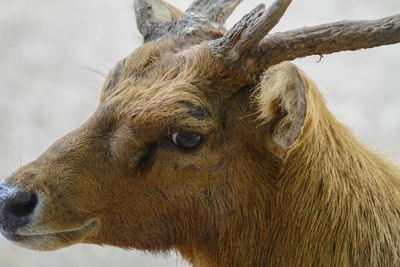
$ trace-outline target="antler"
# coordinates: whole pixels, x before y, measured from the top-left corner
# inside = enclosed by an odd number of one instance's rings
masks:
[[[145,42],[158,39],[169,38],[173,36],[184,38],[192,36],[200,35],[204,38],[214,39],[216,30],[224,32],[224,24],[226,20],[236,7],[242,0],[196,0],[191,5],[182,15],[174,21],[170,20],[163,21],[160,17],[156,15],[157,11],[168,9],[170,10],[174,8],[160,0],[135,0],[134,2],[136,17],[138,28],[143,37]]]
[[[219,25],[219,27],[223,27],[226,20],[234,10],[236,7],[242,0],[217,0],[219,1],[211,0],[195,0],[191,5],[186,11],[185,13],[191,12],[196,14],[200,14],[204,17]]]
[[[344,21],[312,27],[308,27],[286,32],[267,35],[270,31],[279,21],[290,4],[292,0],[276,0],[267,11],[263,4],[259,5],[237,23],[221,38],[214,40],[218,35],[215,31],[224,32],[223,24],[241,0],[195,0],[187,10],[178,18],[173,16],[167,17],[176,9],[160,0],[135,0],[135,8],[138,27],[143,36],[145,41],[156,40],[174,36],[184,38],[192,36],[198,36],[205,40],[211,40],[207,46],[215,57],[223,59],[230,66],[234,66],[243,70],[251,78],[257,80],[262,71],[273,65],[286,60],[290,60],[311,55],[322,55],[347,50],[355,50],[391,44],[400,43],[400,14],[378,20],[362,21]]]
[[[215,56],[224,60],[230,66],[238,66],[252,78],[257,79],[264,69],[283,61],[312,55],[322,55],[347,50],[355,50],[391,44],[400,43],[400,14],[378,20],[362,21],[344,21],[312,27],[307,27],[282,33],[277,33],[265,36],[279,21],[291,1],[287,0],[276,0],[269,9],[265,10],[263,5],[259,5],[237,23],[222,37],[209,43],[209,49]]]

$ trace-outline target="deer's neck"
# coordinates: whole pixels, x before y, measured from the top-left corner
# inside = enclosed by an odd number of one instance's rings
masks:
[[[282,167],[275,203],[276,209],[272,216],[271,240],[272,248],[269,255],[269,264],[277,266],[304,266],[313,265],[352,266],[371,266],[379,264],[383,266],[391,266],[399,264],[400,248],[400,173],[398,169],[382,160],[379,156],[366,149],[325,109],[322,116],[305,126],[305,136],[289,154]]]
[[[271,189],[265,190],[265,183],[260,180],[253,184],[248,184],[245,191],[240,190],[235,192],[233,200],[224,203],[235,207],[215,220],[211,225],[204,227],[206,231],[202,230],[194,229],[193,234],[188,243],[184,244],[179,249],[180,253],[194,266],[210,267],[247,266],[265,266],[267,251],[270,247],[269,238],[269,227],[271,204]],[[242,177],[243,181],[250,181],[251,177]],[[225,204],[221,203],[220,209],[223,210]]]
[[[259,210],[259,214],[255,214],[247,215],[249,220],[245,219],[239,221],[221,222],[231,224],[226,227],[230,229],[224,233],[220,233],[219,238],[210,237],[210,240],[201,240],[193,242],[190,245],[180,249],[180,253],[195,267],[213,267],[244,266],[266,266],[268,251],[271,245],[269,242],[268,220],[268,216],[263,210]]]

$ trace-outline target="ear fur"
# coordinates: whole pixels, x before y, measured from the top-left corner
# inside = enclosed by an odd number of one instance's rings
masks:
[[[289,62],[283,62],[268,69],[263,75],[257,92],[256,99],[259,110],[259,118],[264,122],[271,126],[273,142],[285,150],[291,147],[301,135],[303,123],[305,119],[307,105],[305,95],[305,86],[302,77],[304,74],[293,64]]]

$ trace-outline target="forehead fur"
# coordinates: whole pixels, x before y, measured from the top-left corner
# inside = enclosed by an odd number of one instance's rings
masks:
[[[159,124],[175,125],[179,123],[178,127],[194,126],[204,128],[211,123],[212,100],[227,94],[226,85],[227,80],[233,80],[224,70],[220,62],[211,56],[206,46],[196,45],[185,49],[179,48],[171,42],[156,43],[150,42],[138,48],[133,54],[122,61],[111,72],[104,86],[99,107],[108,109],[112,108],[117,114],[119,118],[124,117],[132,118],[145,124],[161,125]]]
[[[240,86],[245,82],[242,74],[230,69],[220,60],[213,57],[208,49],[206,44],[202,44],[189,46],[178,46],[175,41],[166,41],[158,43],[152,42],[146,43],[137,49],[128,57],[118,64],[111,72],[104,86],[101,98],[102,103],[111,95],[116,95],[128,91],[141,89],[144,93],[153,94],[155,89],[167,88],[172,89],[177,85],[177,88],[182,88],[184,84],[197,87],[205,94],[229,95],[230,91],[227,87],[228,84],[230,88]]]

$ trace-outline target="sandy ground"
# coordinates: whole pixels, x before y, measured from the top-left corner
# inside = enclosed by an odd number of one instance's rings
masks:
[[[102,73],[107,73],[117,61],[127,55],[141,43],[141,37],[135,27],[134,14],[130,0],[83,0],[79,1],[57,0],[0,0],[0,177],[5,177],[19,166],[34,159],[55,140],[84,122],[95,109],[103,80]],[[400,162],[400,45],[396,45],[357,52],[346,52],[325,56],[319,64],[318,55],[295,61],[317,84],[326,98],[328,105],[337,117],[351,128],[356,135],[370,148],[383,153],[396,162]],[[125,251],[115,248],[80,245],[54,252],[36,252],[18,248],[0,237],[0,267],[60,266],[187,266],[173,253],[169,256],[144,255],[135,251]],[[275,31],[280,31],[345,19],[372,19],[400,13],[399,0],[309,0],[294,2]],[[242,3],[227,23],[228,27],[261,1],[249,0]],[[188,6],[189,1],[171,1],[183,9]]]

